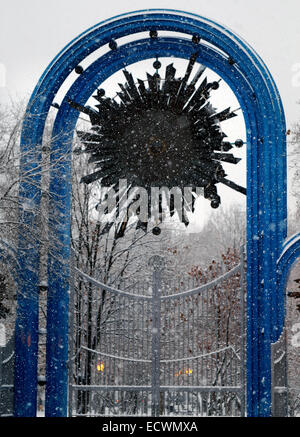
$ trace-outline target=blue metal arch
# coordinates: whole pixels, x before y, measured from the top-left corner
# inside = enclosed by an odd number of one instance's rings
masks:
[[[279,289],[283,295],[285,293],[288,276],[291,270],[295,263],[299,260],[300,256],[300,232],[291,237],[284,243],[283,247],[282,252],[277,262],[278,282]]]
[[[105,55],[97,60],[80,75],[67,93],[58,111],[53,130],[53,137],[58,139],[53,144],[54,158],[57,159],[71,152],[73,134],[78,117],[78,111],[72,109],[68,103],[68,99],[76,100],[79,104],[84,104],[98,85],[124,66],[124,59],[126,64],[133,63],[146,58],[154,58],[159,49],[160,56],[166,56],[171,52],[173,56],[189,58],[196,48],[189,40],[178,40],[174,38],[161,38],[158,43],[153,42],[149,46],[149,40],[140,40],[122,46],[118,51]],[[57,367],[58,362],[64,363],[67,359],[67,343],[63,341],[67,334],[68,319],[67,311],[62,312],[59,305],[68,299],[68,280],[63,280],[62,269],[57,257],[53,257],[50,264],[49,277],[49,290],[60,290],[60,294],[49,294],[48,319],[48,330],[49,335],[48,350],[53,350],[52,344],[65,344],[64,348],[56,349],[56,353],[48,354],[47,369],[47,395],[46,414],[51,413],[56,405],[66,397],[66,388],[62,383],[56,384],[60,380],[67,380],[67,366]],[[71,166],[66,163],[63,168],[58,169],[61,173],[56,172],[52,175],[50,189],[51,193],[59,193],[59,197],[65,196],[64,211],[60,210],[63,218],[59,226],[55,226],[53,231],[57,239],[58,231],[63,239],[68,235],[69,221],[65,219],[69,214],[70,183],[65,183],[71,179],[65,175],[70,174]],[[217,52],[208,47],[203,47],[199,56],[199,60],[209,67],[214,67],[215,71],[223,76],[223,71],[228,65],[228,61]],[[235,83],[231,81],[231,77],[226,74],[226,79],[240,98],[239,90]],[[69,259],[69,241],[64,245],[63,258]],[[251,93],[247,100],[252,112],[256,112],[250,99]],[[52,197],[54,210],[57,199]],[[68,133],[65,135],[65,126],[68,126]],[[245,108],[245,116],[250,108]],[[60,276],[54,273],[60,271]],[[59,215],[53,213],[54,218]],[[61,298],[65,293],[65,299]],[[242,108],[245,103],[241,102]],[[66,279],[68,275],[66,271]]]
[[[233,89],[241,103],[247,127],[248,142],[247,159],[247,218],[247,240],[248,268],[247,274],[248,304],[248,416],[270,415],[271,390],[270,359],[270,343],[280,334],[283,324],[283,300],[276,286],[276,264],[286,232],[285,126],[283,110],[279,95],[270,74],[259,57],[238,37],[223,27],[204,18],[176,11],[141,11],[101,23],[93,27],[69,44],[52,62],[40,80],[29,103],[28,115],[23,128],[21,146],[28,147],[41,143],[45,118],[56,93],[70,72],[89,54],[111,40],[153,28],[198,35],[216,48],[201,46],[200,58],[203,62],[221,75]],[[63,339],[67,334],[67,289],[68,267],[62,277],[56,273],[61,270],[61,263],[57,263],[53,256],[49,264],[49,320],[48,350],[51,354],[47,364],[49,380],[47,386],[48,400],[47,415],[66,415],[66,373],[67,345],[55,351],[55,342],[50,338]],[[120,67],[122,58],[117,57],[126,52],[126,63],[136,62],[147,57],[164,56],[188,57],[193,47],[191,42],[176,38],[170,39],[160,38],[156,41],[147,41],[141,50],[131,50],[135,44],[121,46],[116,53],[105,55],[85,71],[69,90],[68,96],[75,97],[77,101],[84,103],[97,85]],[[66,219],[65,226],[60,231],[53,221],[49,223],[57,232],[62,245],[64,258],[68,258],[69,242],[70,174],[71,162],[67,160],[60,173],[53,173],[51,179],[51,191],[66,199],[61,211]],[[53,144],[53,155],[68,152],[78,114],[66,104],[65,98],[55,120],[53,135],[60,131],[67,119],[70,130],[65,136],[64,140]],[[21,373],[31,356],[31,351],[23,347],[19,352],[20,360],[17,372],[18,377],[16,415],[35,415],[34,405],[26,407],[22,398],[26,386],[34,401],[34,378],[29,390],[27,380],[25,388]],[[35,199],[38,205],[40,194],[38,188],[23,186],[21,190],[21,196]],[[25,270],[31,279],[32,288],[26,291],[31,295],[36,289],[36,277],[27,267],[23,257]],[[38,302],[30,306],[27,320],[36,313]],[[237,63],[232,67],[227,61],[229,55]],[[95,72],[101,62],[102,73]],[[57,321],[63,322],[59,331]],[[18,331],[20,337],[25,323]],[[38,252],[32,255],[38,259]],[[34,336],[34,327],[30,334]]]

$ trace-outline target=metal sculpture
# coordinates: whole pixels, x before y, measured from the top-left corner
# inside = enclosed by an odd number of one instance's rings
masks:
[[[199,84],[206,67],[200,64],[193,79],[189,82],[190,77],[200,51],[196,51],[190,57],[184,78],[176,78],[176,70],[172,63],[167,66],[164,77],[158,73],[162,63],[157,58],[153,65],[156,71],[153,75],[147,73],[147,81],[138,80],[138,86],[131,73],[125,69],[123,72],[126,80],[126,84],[119,84],[121,91],[117,93],[120,103],[111,98],[105,98],[105,89],[98,89],[94,97],[98,103],[96,109],[80,105],[72,100],[68,101],[72,107],[88,115],[92,125],[90,132],[81,131],[77,132],[84,146],[84,151],[91,155],[89,162],[94,163],[96,171],[82,178],[83,182],[90,183],[100,179],[104,186],[117,185],[118,180],[126,178],[131,187],[145,187],[149,192],[152,187],[179,187],[183,193],[184,187],[191,187],[194,194],[190,211],[194,212],[194,203],[197,187],[204,187],[204,198],[210,199],[212,208],[218,208],[222,200],[217,192],[216,184],[220,182],[246,195],[246,189],[225,178],[226,174],[220,162],[236,164],[241,160],[226,152],[235,147],[243,147],[243,140],[237,140],[233,145],[225,139],[227,135],[221,129],[220,123],[237,116],[235,112],[227,108],[218,113],[209,102],[210,93],[219,88],[219,81],[208,83],[206,76]],[[189,223],[184,210],[182,215],[185,225]],[[170,206],[170,214],[174,214],[175,204]],[[116,42],[112,47],[117,50]],[[149,36],[154,38],[153,31]],[[155,38],[159,37],[156,31]]]
[[[246,124],[247,137],[247,416],[269,416],[271,412],[271,343],[279,339],[284,323],[284,292],[279,280],[276,262],[280,255],[286,234],[287,207],[286,202],[286,131],[284,115],[280,97],[271,75],[261,59],[242,39],[226,28],[208,19],[178,11],[147,10],[123,15],[96,25],[70,43],[51,63],[41,78],[30,100],[22,132],[21,147],[26,153],[36,152],[37,156],[33,183],[22,182],[20,188],[20,206],[28,199],[32,208],[22,212],[25,225],[30,228],[35,225],[35,215],[41,199],[40,170],[41,156],[36,151],[36,144],[41,144],[46,117],[58,90],[72,71],[80,73],[65,95],[58,109],[53,129],[52,158],[63,160],[63,165],[53,169],[50,180],[50,211],[54,210],[54,202],[59,202],[59,214],[50,217],[50,235],[55,235],[59,245],[58,252],[49,254],[48,310],[47,333],[47,355],[46,416],[64,416],[67,412],[68,311],[69,268],[65,261],[70,257],[70,210],[71,160],[62,157],[69,156],[72,149],[72,138],[80,112],[69,104],[75,101],[80,109],[108,77],[127,66],[141,60],[168,57],[189,59],[196,53],[195,41],[199,52],[197,61],[216,72],[229,85],[239,101]],[[15,414],[21,416],[34,416],[36,412],[36,381],[38,334],[38,278],[39,252],[37,247],[27,247],[22,234],[20,234],[19,261],[22,267],[22,278],[18,300],[18,316],[16,329]],[[79,64],[95,50],[106,46],[108,51],[84,70]],[[164,149],[164,145],[154,140],[147,149],[159,155]],[[32,170],[32,164],[21,161],[22,171]],[[133,36],[130,42],[117,41],[127,35]],[[168,36],[159,36],[160,31],[171,32]],[[216,182],[212,177],[213,172],[209,170],[209,180]],[[225,153],[217,150],[211,148],[211,153]],[[153,32],[158,32],[158,37],[153,38]],[[216,168],[210,160],[210,168]]]

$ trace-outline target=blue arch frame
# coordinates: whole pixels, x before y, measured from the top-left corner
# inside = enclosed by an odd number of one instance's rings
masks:
[[[270,344],[279,338],[284,322],[284,293],[278,285],[277,264],[286,234],[286,131],[284,114],[279,94],[270,73],[258,55],[242,39],[226,28],[205,18],[179,11],[150,10],[127,14],[102,22],[83,33],[60,52],[45,71],[35,89],[29,102],[21,136],[21,148],[25,151],[35,150],[35,144],[41,144],[46,117],[57,91],[74,68],[91,53],[111,40],[152,29],[200,35],[202,41],[198,60],[218,73],[231,86],[241,105],[247,128],[247,406],[248,416],[269,416],[271,412],[271,375]],[[70,243],[71,146],[78,113],[67,104],[67,98],[72,98],[83,105],[103,80],[126,65],[157,56],[174,56],[188,59],[195,47],[190,38],[174,37],[169,38],[143,39],[122,45],[116,50],[104,55],[87,68],[69,89],[58,111],[53,128],[52,159],[68,155],[62,166],[51,173],[50,190],[53,195],[50,210],[60,201],[60,220],[50,215],[49,228],[60,244],[60,253],[49,254],[49,267],[47,337],[47,365],[46,416],[65,416],[67,412],[68,308],[69,271],[68,264]],[[36,416],[36,380],[38,333],[38,272],[32,267],[39,262],[39,248],[26,248],[24,240],[20,238],[19,258],[26,280],[26,286],[20,285],[16,331],[15,412],[16,416]],[[21,162],[22,169],[35,171],[34,184],[22,183],[20,189],[20,200],[29,199],[38,209],[41,199],[39,166],[41,157],[38,152],[36,163],[29,168],[27,162]],[[29,226],[34,226],[34,212],[24,211],[24,221]],[[236,64],[231,65],[227,58],[232,58]],[[30,337],[30,346],[24,339]]]
[[[297,233],[285,241],[282,252],[277,262],[278,281],[279,289],[284,293],[287,283],[289,273],[295,263],[299,260],[300,256],[300,233]],[[284,310],[285,313],[285,307]]]

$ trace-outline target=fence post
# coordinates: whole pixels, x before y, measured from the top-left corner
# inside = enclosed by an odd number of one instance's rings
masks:
[[[152,416],[157,418],[160,414],[160,332],[161,310],[161,272],[164,266],[163,263],[163,258],[159,256],[154,256],[150,258],[149,263],[153,268],[153,276],[152,299]]]
[[[74,268],[75,264],[75,254],[73,249],[71,247],[70,254],[70,293],[69,300],[70,298],[69,305],[69,346],[68,369],[69,375],[68,382],[69,380],[68,389],[68,411],[69,417],[72,417],[73,403],[73,368],[74,346],[74,319],[75,307],[74,303],[75,297],[75,272]]]
[[[271,344],[271,363],[272,367],[271,371],[272,381],[272,417],[288,417],[288,400],[287,367],[287,342],[286,338],[287,334],[285,327],[278,341]]]

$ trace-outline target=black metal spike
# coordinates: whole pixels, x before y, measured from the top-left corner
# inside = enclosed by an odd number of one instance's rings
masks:
[[[205,78],[200,85],[196,91],[186,107],[187,110],[187,108],[191,108],[194,106],[198,103],[199,103],[200,98],[202,95],[207,85],[207,78]]]
[[[185,75],[183,79],[183,82],[184,84],[187,83],[188,80],[193,69],[193,67],[196,61],[199,54],[199,52],[195,52],[195,53],[191,55],[186,71]]]
[[[182,208],[182,220],[185,226],[187,227],[189,225],[189,221],[187,215],[186,216],[186,211],[183,205]]]
[[[231,118],[233,118],[237,116],[238,115],[234,112],[229,112],[231,111],[230,107],[229,107],[217,114],[213,115],[213,118],[217,119],[221,122],[222,122]]]
[[[189,101],[184,108],[184,112],[189,112],[189,113],[195,120],[200,118],[201,120],[201,116],[200,112],[202,108],[205,104],[206,102],[206,98],[204,97],[200,97],[197,101],[197,98],[196,97],[193,103],[192,100],[193,98],[194,100],[195,93],[192,98]]]
[[[119,171],[119,174],[116,174],[116,172],[111,172],[110,174],[102,175],[103,176],[101,182],[102,185],[105,186],[110,186],[117,185],[116,181],[117,179],[122,177],[121,173]]]
[[[221,179],[218,181],[232,189],[245,195],[247,194],[247,189],[235,183],[234,182],[224,178],[222,179]]]
[[[94,117],[98,118],[98,112],[88,106],[84,106],[70,99],[68,99],[68,102],[70,106],[79,111],[85,114],[90,116],[90,118]]]
[[[140,79],[138,79],[139,87],[138,87],[140,95],[141,95],[143,101],[146,102],[148,101],[148,94],[145,86],[144,81],[143,81]]]
[[[150,92],[149,96],[152,103],[156,104],[157,105],[159,101],[160,85],[160,78],[159,74],[155,73],[153,76],[148,73],[147,74],[147,78],[149,86]]]
[[[106,99],[102,99],[99,104],[95,105],[99,110],[100,116],[102,112],[102,114],[106,119],[108,115],[115,114],[118,112],[119,108],[119,106],[118,105],[114,105],[112,100],[108,98],[104,98]]]
[[[168,106],[174,109],[178,109],[176,106],[176,97],[178,93],[178,91],[181,85],[182,80],[180,79],[174,79],[171,83],[170,81],[169,89],[170,87],[169,94],[168,92],[169,96]]]
[[[212,126],[214,126],[211,119],[210,118],[211,113],[213,110],[212,106],[208,103],[205,104],[206,100],[203,98],[198,101],[198,102],[193,108],[193,109],[190,114],[194,114],[194,118],[201,122],[201,125]]]
[[[102,171],[98,171],[91,174],[84,176],[81,178],[81,182],[86,183],[84,184],[89,184],[96,181],[96,180],[100,179],[103,174]]]
[[[190,85],[195,86],[198,81],[203,73],[205,71],[206,67],[202,65],[200,65],[198,70],[195,76],[191,82]]]
[[[107,143],[111,144],[111,140],[103,136],[97,135],[99,134],[94,134],[92,133],[90,137],[82,135],[81,140],[85,145],[89,145],[89,144],[93,145],[94,144],[102,147],[103,145],[107,145]]]
[[[188,99],[188,95],[186,95],[186,90],[187,92],[186,86],[196,60],[199,53],[197,52],[193,54],[192,54],[189,61],[185,75],[181,82],[181,84],[179,88],[176,100],[176,106],[178,109],[183,107],[185,103],[186,103]],[[194,88],[193,86],[189,88],[189,95],[192,95],[191,90],[195,89]]]
[[[95,167],[95,168],[100,170],[102,172],[102,176],[104,176],[108,173],[109,173],[113,170],[115,165],[117,165],[117,162],[111,158],[110,163],[108,166],[107,162],[101,161],[103,162],[96,162]]]
[[[124,105],[127,105],[128,101],[128,99],[123,93],[119,92],[117,92],[117,94],[121,101]]]
[[[211,154],[211,158],[214,159],[225,162],[229,163],[236,164],[241,161],[241,158],[235,158],[233,154],[219,153],[214,152],[214,153]]]
[[[104,158],[107,159],[111,157],[115,159],[117,156],[114,151],[114,150],[103,147],[101,147],[97,146],[99,147],[93,147],[87,148],[86,147],[85,152],[93,153],[93,157],[94,155],[98,157],[99,158],[94,161],[100,161]]]
[[[134,82],[133,75],[126,70],[123,70],[123,73],[127,81],[130,95],[131,95],[132,99],[135,99],[137,102],[141,102],[141,98],[139,93]]]
[[[85,146],[85,148],[86,152],[93,153],[105,154],[109,154],[113,153],[114,149],[112,145],[114,143],[111,138],[104,138],[97,142],[91,141],[82,141]]]
[[[156,72],[152,77],[151,74],[147,73],[147,78],[149,86],[150,91],[155,94],[158,91],[159,77],[160,79],[159,75],[156,75]]]
[[[174,63],[170,64],[166,67],[165,79],[162,90],[165,93],[169,93],[170,91],[170,87],[171,83],[174,79],[176,73],[176,69],[174,68],[173,64]]]
[[[195,91],[195,87],[193,85],[189,84],[184,91],[183,96],[182,94],[181,105],[182,110],[188,102],[190,98],[191,98]]]
[[[126,103],[124,104],[131,103],[131,97],[127,90],[126,89],[123,84],[119,83],[118,84],[119,86],[122,91],[123,95],[123,99]]]
[[[95,172],[89,175],[82,177],[81,182],[88,184],[97,180],[101,179],[101,182],[102,186],[106,186],[112,188],[118,185],[117,180],[123,178],[124,175],[122,174],[121,169],[116,170],[114,166],[111,170],[107,170],[105,174],[104,174],[102,170],[98,170]]]
[[[83,131],[77,131],[77,134],[80,140],[83,141],[94,141],[98,143],[99,143],[100,139],[101,139],[101,135],[96,133],[87,132]]]
[[[214,161],[210,161],[203,159],[200,161],[196,161],[195,164],[196,168],[197,168],[201,169],[201,173],[208,175],[214,175],[217,171],[220,165],[218,162]]]
[[[215,109],[210,102],[208,102],[203,106],[204,107],[200,109],[203,110],[204,110],[206,115],[211,115],[215,113]],[[211,124],[211,119],[210,122]]]
[[[95,153],[97,154],[92,154],[89,159],[88,162],[89,163],[103,164],[111,162],[112,163],[114,163],[113,156],[111,156],[111,154],[105,158],[106,157],[102,154],[101,154]],[[97,168],[97,165],[94,167]]]

